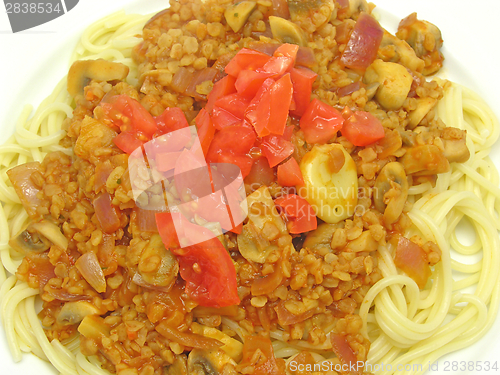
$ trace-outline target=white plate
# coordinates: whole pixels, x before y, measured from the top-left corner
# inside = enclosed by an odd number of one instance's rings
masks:
[[[12,34],[4,8],[0,5],[0,141],[13,132],[15,122],[26,102],[36,105],[51,92],[52,88],[67,71],[69,57],[80,33],[94,21],[122,7],[145,14],[162,8],[167,2],[159,0],[80,0],[79,4],[67,14],[48,23],[23,32]],[[397,24],[389,22],[401,19],[414,11],[418,12],[419,18],[435,23],[442,32],[444,41],[445,71],[449,78],[468,86],[483,96],[499,117],[500,115],[500,76],[498,72],[500,24],[498,17],[500,13],[500,2],[496,0],[482,0],[475,2],[468,0],[379,0],[375,3],[383,11],[382,25],[394,33]],[[475,345],[442,358],[438,362],[439,369],[428,374],[471,374],[467,371],[452,371],[451,361],[487,361],[500,363],[497,353],[500,349],[500,319],[497,320],[493,328]],[[0,374],[28,374],[47,375],[58,374],[53,368],[33,355],[24,355],[21,363],[14,364],[5,342],[5,336],[0,328]],[[500,145],[495,148],[493,158],[500,168]],[[386,12],[390,13],[396,17],[387,16]]]

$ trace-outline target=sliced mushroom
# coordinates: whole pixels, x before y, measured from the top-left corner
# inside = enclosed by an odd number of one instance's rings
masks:
[[[450,162],[455,162],[462,163],[466,161],[470,158],[470,152],[466,144],[466,132],[467,131],[452,127],[447,127],[442,130],[441,138],[442,137],[444,145],[444,155],[448,160]]]
[[[228,24],[235,33],[239,31],[244,25],[252,12],[256,7],[257,3],[253,1],[244,1],[228,6],[224,14],[226,20]]]
[[[443,140],[444,146],[444,155],[450,163],[455,162],[462,163],[466,161],[470,158],[470,152],[466,144],[465,139],[457,139],[453,140]]]
[[[74,62],[70,68],[67,79],[68,91],[73,98],[80,94],[83,94],[84,87],[88,84],[90,80],[105,81],[120,80],[124,80],[127,76],[129,72],[129,68],[123,64],[114,62],[107,61],[102,59],[96,60],[79,60]]]
[[[148,245],[144,250],[141,256],[138,268],[143,280],[149,284],[156,287],[168,287],[172,286],[176,279],[179,271],[179,265],[176,257],[170,251],[166,249],[159,235],[155,234],[151,238]]]
[[[356,14],[363,12],[369,13],[370,10],[368,4],[366,0],[350,0],[349,3],[349,13],[350,17],[351,17]]]
[[[413,78],[405,67],[397,63],[387,62],[377,59],[367,68],[363,79],[365,83],[369,85],[375,83],[380,83],[375,96],[378,101],[385,109],[394,110],[401,108],[410,91],[413,80]]]
[[[296,24],[290,21],[283,18],[274,16],[270,16],[269,21],[273,38],[283,43],[289,43],[298,45],[303,47],[307,46],[307,39],[302,29]]]
[[[224,368],[228,363],[236,367],[236,363],[226,354],[221,349],[209,350],[193,349],[190,353],[187,361],[188,373],[190,375],[218,375],[223,373]]]
[[[418,72],[422,72],[425,66],[425,62],[416,56],[415,52],[407,42],[398,38],[384,30],[384,34],[378,53],[379,58],[385,61],[400,63],[411,70]]]
[[[397,162],[392,162],[385,165],[380,172],[376,180],[374,188],[374,203],[377,210],[384,214],[384,221],[387,226],[393,223],[398,219],[402,212],[407,198],[409,185],[405,171],[402,165]]]
[[[219,349],[224,352],[232,359],[237,362],[241,361],[242,357],[243,349],[243,344],[239,341],[227,335],[217,328],[205,326],[197,323],[193,323],[191,327],[193,332],[194,333],[220,341],[223,345]]]
[[[331,224],[323,223],[318,225],[317,229],[309,233],[304,241],[303,248],[315,249],[326,248],[331,250],[331,243],[333,235],[337,228],[341,228],[339,224]]]
[[[55,245],[64,250],[67,250],[68,246],[68,240],[63,234],[58,226],[46,220],[40,221],[42,222],[34,223],[30,226],[39,233],[43,235]]]
[[[187,359],[186,355],[182,354],[183,355],[179,355],[175,356],[175,359],[172,365],[165,367],[165,369],[163,373],[165,375],[188,375],[187,363]]]
[[[362,232],[362,234],[357,238],[349,242],[346,246],[350,251],[355,252],[363,252],[367,251],[368,252],[377,250],[378,246],[378,242],[373,238],[370,231],[367,230]]]
[[[85,337],[91,339],[101,339],[104,337],[109,337],[111,328],[105,323],[103,318],[99,316],[92,314],[94,315],[89,315],[85,316],[78,327],[78,332]]]
[[[91,303],[86,301],[78,301],[76,302],[69,302],[65,303],[61,310],[57,318],[57,322],[61,325],[71,325],[79,323],[87,316],[92,315],[100,315],[100,310],[95,306]]]
[[[407,174],[412,174],[417,173],[422,176],[431,175],[448,172],[450,168],[448,159],[445,157],[443,151],[438,146],[429,144],[417,145],[406,149],[406,152],[401,159],[401,161]]]
[[[442,67],[444,58],[440,50],[443,44],[441,32],[435,25],[429,22],[417,19],[417,14],[413,13],[401,21],[396,36],[401,39],[406,41],[413,49],[418,57],[423,59],[425,62],[425,67],[423,71],[423,75],[430,75],[435,73]]]
[[[265,263],[270,254],[275,249],[270,244],[269,240],[267,240],[255,226],[251,221],[243,226],[242,231],[237,237],[238,249],[242,256],[247,260],[258,263]]]
[[[422,98],[416,98],[417,104],[416,109],[410,112],[408,116],[409,122],[408,129],[412,129],[419,125],[420,123],[425,117],[434,107],[437,103],[437,99],[429,97]]]
[[[237,238],[239,250],[244,258],[253,262],[261,263],[265,263],[267,258],[275,248],[270,242],[286,233],[286,226],[282,219],[278,213],[274,202],[267,187],[263,186],[251,194],[247,197],[248,215],[248,223],[243,226],[242,233],[238,234]]]
[[[31,223],[8,242],[10,246],[21,254],[27,254],[30,252],[35,252],[40,253],[49,249],[52,244],[59,246],[62,250],[66,250],[68,246],[68,240],[62,233],[58,226],[50,222],[44,220],[38,223]]]

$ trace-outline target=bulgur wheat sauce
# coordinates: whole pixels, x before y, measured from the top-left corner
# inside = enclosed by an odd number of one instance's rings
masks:
[[[277,41],[268,20],[274,1],[255,2],[237,33],[225,14],[231,1],[183,1],[170,3],[170,10],[148,22],[151,16],[117,13],[96,22],[85,31],[71,60],[103,59],[124,64],[129,70],[126,80],[91,81],[76,100],[68,95],[66,76],[30,118],[32,108],[26,107],[16,125],[15,133],[0,149],[1,176],[0,183],[1,282],[0,297],[3,324],[14,361],[21,361],[22,352],[31,352],[50,363],[62,374],[108,374],[112,371],[122,375],[180,374],[211,369],[220,374],[261,373],[264,362],[271,373],[292,372],[292,363],[314,365],[324,374],[347,373],[333,370],[350,358],[367,363],[358,373],[395,374],[398,365],[418,364],[407,373],[423,373],[437,358],[475,343],[490,329],[497,314],[500,294],[499,266],[500,195],[498,172],[488,155],[499,134],[498,121],[482,99],[465,87],[437,79],[429,82],[421,73],[439,68],[431,54],[422,55],[417,70],[407,67],[412,74],[412,94],[392,110],[378,83],[351,69],[342,68],[338,58],[347,47],[348,37],[340,35],[353,28],[362,10],[371,14],[371,8],[362,1],[351,10],[345,1],[319,1],[312,11],[290,7],[291,17],[307,39],[301,51],[312,51],[316,63],[309,67],[318,75],[311,96],[339,109],[346,107],[373,113],[385,128],[385,137],[375,145],[355,146],[344,136],[336,135],[327,143],[341,145],[355,165],[359,196],[354,210],[336,223],[323,223],[306,235],[275,234],[276,225],[248,236],[255,227],[246,222],[241,235],[228,232],[222,238],[236,268],[240,306],[202,307],[186,294],[180,274],[169,286],[148,284],[145,277],[157,268],[151,259],[144,256],[159,236],[140,228],[138,210],[132,197],[124,153],[111,144],[105,144],[106,129],[81,149],[74,147],[85,126],[102,120],[100,101],[112,95],[126,95],[137,100],[154,116],[160,116],[167,107],[180,107],[190,122],[221,75],[197,85],[192,95],[174,87],[178,72],[200,72],[214,65],[220,71],[241,48],[267,48]],[[405,202],[393,220],[386,213],[392,196],[376,197],[377,180],[391,163],[404,165],[405,179],[396,183],[401,190],[410,175]],[[26,256],[10,246],[35,217],[56,226],[64,238],[46,236],[51,245]],[[442,161],[448,168],[425,172],[403,157],[421,147],[444,153],[448,144],[466,142],[469,158]],[[106,162],[111,168],[100,189],[123,214],[116,230],[107,234],[95,217],[96,175]],[[36,191],[37,205],[27,209],[5,172],[32,161],[28,185]],[[430,273],[421,280],[397,261],[401,245],[420,248]],[[288,119],[292,127],[293,158],[303,167],[318,148],[307,141],[297,119]],[[96,259],[106,280],[102,291],[82,275],[77,259]],[[255,180],[245,186],[249,195],[259,192],[273,200],[296,190],[282,187],[275,181],[255,185]],[[398,56],[394,36],[385,35],[375,61],[405,64]],[[460,243],[455,230],[466,220],[473,228],[476,240],[471,246]],[[255,237],[266,244],[264,261],[240,245]],[[274,289],[260,293],[254,283],[282,272]],[[44,280],[39,267],[50,267],[50,277]],[[416,116],[426,102],[433,103],[423,115]],[[213,339],[225,344],[219,349],[213,349]],[[388,192],[400,193],[393,180]],[[385,363],[381,372],[372,366]],[[374,68],[375,80],[382,74]],[[457,252],[461,261],[451,258]]]

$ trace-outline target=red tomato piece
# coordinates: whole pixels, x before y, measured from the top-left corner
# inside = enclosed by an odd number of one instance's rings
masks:
[[[181,277],[186,281],[186,292],[190,298],[202,306],[213,307],[221,307],[235,305],[240,302],[237,292],[236,272],[232,259],[218,238],[212,238],[203,242],[180,249],[179,242],[172,214],[168,213],[158,213],[156,217],[157,226],[164,245],[178,257]],[[177,220],[182,221],[182,227],[188,229],[190,234],[200,232],[200,236],[213,236],[208,229],[191,223],[178,215]]]
[[[243,70],[239,74],[235,84],[236,89],[238,94],[250,100],[253,99],[266,79],[272,76],[272,73],[261,72],[257,72],[252,70]]]
[[[167,249],[179,248],[180,246],[178,238],[173,221],[171,213],[156,213],[155,216],[157,228],[160,235],[163,243]]]
[[[129,154],[146,142],[151,139],[157,131],[157,125],[152,115],[136,100],[126,95],[117,95],[109,98],[104,102],[101,105],[107,119],[111,121],[111,126],[120,130],[122,132],[114,139],[114,143],[123,151]]]
[[[295,128],[295,126],[286,126],[284,132],[282,136],[286,141],[291,141],[292,136]]]
[[[237,93],[235,93],[219,98],[215,103],[215,107],[218,107],[228,112],[237,118],[241,120],[244,118],[245,111],[249,104],[250,100],[247,98]]]
[[[245,183],[256,189],[264,185],[268,186],[277,179],[273,169],[269,165],[269,163],[265,157],[262,157],[254,161],[249,174],[245,179]]]
[[[178,256],[181,276],[186,282],[186,292],[190,298],[202,306],[221,308],[227,306],[238,305],[240,302],[237,291],[237,283],[235,267],[230,256],[218,238],[213,239],[182,249],[182,256]]]
[[[342,127],[344,123],[344,119],[339,111],[327,104],[315,98],[309,105],[300,120],[300,127],[304,134],[306,142],[311,144],[320,143],[325,143],[336,135],[337,133]]]
[[[205,107],[206,111],[211,114],[216,100],[222,97],[236,92],[235,85],[236,78],[228,75],[223,78],[215,83],[211,91],[208,95],[207,99],[207,103]]]
[[[270,134],[282,135],[285,129],[288,117],[288,113],[293,93],[293,86],[291,81],[290,74],[286,74],[273,84],[268,90],[264,92],[259,103],[258,103],[256,111],[257,121],[255,126],[257,134],[261,137]]]
[[[177,130],[190,126],[189,125],[186,118],[183,112],[180,108],[176,107],[167,107],[161,115],[155,118],[158,129],[155,136],[158,136]]]
[[[195,123],[198,129],[198,135],[203,152],[206,158],[207,157],[209,148],[215,134],[215,127],[207,111],[203,107],[198,114],[195,119]]]
[[[282,44],[274,51],[273,56],[264,66],[261,71],[267,72],[273,74],[274,77],[278,78],[287,72],[290,72],[294,66],[299,48],[297,45],[289,44]]]
[[[268,55],[258,51],[246,48],[242,48],[225,67],[225,72],[229,75],[237,78],[242,70],[256,70],[263,67],[270,59],[271,57]]]
[[[299,185],[303,185],[304,183],[303,177],[299,166],[296,160],[292,157],[286,162],[278,166],[277,171],[278,184],[282,186],[290,186],[288,187]]]
[[[291,142],[286,140],[281,136],[274,135],[270,135],[262,138],[261,148],[262,152],[267,159],[269,163],[270,167],[274,167],[287,158],[292,154],[294,150],[294,146]]]
[[[255,129],[258,125],[257,124],[258,115],[257,117],[257,110],[259,103],[261,103],[264,95],[270,88],[276,82],[271,78],[267,78],[263,83],[250,103],[245,113],[245,117]]]
[[[355,111],[344,123],[344,125],[341,130],[342,135],[348,139],[354,146],[365,146],[373,143],[385,137],[385,134],[383,126],[379,120],[375,116],[368,112],[362,111]]]
[[[219,107],[214,106],[212,113],[212,119],[215,129],[220,130],[226,127],[241,123],[241,119],[235,116],[229,112]]]
[[[299,49],[299,45],[289,44],[291,43],[286,43],[281,45],[280,45],[273,54],[274,57],[285,56],[290,58],[293,60],[293,64],[291,65],[295,64],[295,63]]]
[[[292,69],[294,64],[294,60],[290,57],[281,55],[282,56],[274,56],[266,63],[262,69],[262,71],[271,74],[275,78],[279,78],[284,74]]]
[[[113,141],[117,147],[128,154],[130,154],[138,148],[139,148],[145,143],[137,138],[137,135],[131,132],[123,132],[114,137]]]
[[[376,20],[371,16],[366,13],[361,13],[356,23],[341,57],[341,61],[346,67],[363,71],[376,59],[378,50],[382,40],[384,31]]]
[[[312,86],[318,75],[311,70],[306,68],[302,68],[293,68],[291,71],[291,78],[293,86],[293,98],[295,103],[296,109],[291,110],[291,114],[297,116],[302,116],[305,111],[311,100]]]
[[[218,155],[217,162],[222,163],[228,163],[236,165],[240,168],[243,179],[250,173],[252,166],[253,162],[252,158],[248,155],[244,154],[237,154],[229,152],[224,152]]]
[[[105,113],[110,119],[114,126],[118,127],[123,132],[132,132],[142,136],[149,140],[157,132],[157,126],[153,117],[138,101],[126,95],[122,94],[122,95],[113,96],[103,103],[101,105]],[[123,116],[127,117],[129,121],[124,121]]]
[[[294,194],[290,194],[275,200],[275,204],[279,206],[283,209],[289,220],[288,226],[289,232],[294,234],[307,232],[317,228],[317,219],[314,211],[311,205],[303,198]]]
[[[248,153],[256,141],[256,135],[253,129],[240,125],[233,125],[222,129],[216,133],[209,149],[208,158],[209,162],[218,162],[218,155],[229,152],[230,153],[243,155]]]

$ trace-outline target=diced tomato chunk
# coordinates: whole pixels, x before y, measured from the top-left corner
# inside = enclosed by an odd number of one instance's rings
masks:
[[[250,128],[239,125],[234,125],[222,129],[216,133],[212,142],[209,152],[208,158],[210,162],[215,161],[217,159],[216,155],[229,151],[238,154],[245,154],[249,152],[256,140],[255,132]]]
[[[158,129],[156,136],[162,135],[170,132],[184,128],[189,126],[186,118],[183,112],[180,108],[176,107],[167,107],[161,115],[155,118]]]
[[[273,169],[269,165],[269,163],[265,157],[261,157],[253,162],[253,164],[249,174],[245,179],[245,183],[249,185],[255,189],[252,190],[256,190],[259,187],[264,185],[268,186],[277,179]]]
[[[275,57],[285,56],[292,59],[293,64],[296,64],[295,63],[299,49],[299,46],[294,44],[286,43],[281,45],[280,45],[273,54],[274,58]]]
[[[207,157],[209,148],[215,134],[215,127],[207,111],[203,107],[198,114],[195,119],[195,123],[198,129],[198,135],[203,152],[206,158]]]
[[[344,119],[339,111],[318,99],[314,99],[308,106],[300,120],[300,126],[302,131],[303,131],[306,142],[311,144],[320,143],[325,143],[336,135],[343,125]]]
[[[237,78],[242,70],[256,70],[263,67],[270,59],[270,56],[261,52],[245,48],[241,49],[225,67],[225,72],[229,75]]]
[[[293,68],[291,71],[291,78],[293,86],[293,97],[295,104],[295,109],[291,110],[291,114],[297,116],[302,116],[310,102],[313,84],[318,75],[311,70],[306,68],[298,68]]]
[[[221,153],[218,157],[217,162],[222,163],[230,163],[236,165],[240,168],[243,179],[250,173],[253,164],[253,160],[249,155],[243,154],[236,154],[227,152],[225,153]]]
[[[212,114],[212,111],[215,104],[216,100],[222,97],[236,92],[235,84],[236,78],[232,76],[228,75],[223,78],[215,83],[207,98],[207,103],[204,109],[210,114]]]
[[[163,213],[158,213],[155,218],[161,238],[166,248],[170,249],[178,258],[181,276],[186,282],[186,292],[190,298],[202,306],[217,307],[236,305],[240,302],[237,292],[236,272],[232,259],[218,238],[212,238],[196,244],[180,249],[178,229],[184,229],[180,236],[197,235],[210,237],[214,235],[208,229],[191,223],[179,214]],[[180,225],[176,228],[173,215],[177,215],[175,219]]]
[[[235,116],[229,112],[215,105],[212,111],[212,119],[215,129],[220,130],[226,127],[241,123],[241,119]]]
[[[289,71],[293,68],[294,62],[292,58],[287,56],[274,56],[266,63],[262,69],[262,71],[271,74],[275,78],[280,78],[284,74]]]
[[[220,108],[230,113],[237,118],[243,120],[245,111],[249,104],[250,100],[244,97],[237,93],[233,93],[220,98],[215,102],[215,106]]]
[[[304,183],[303,177],[299,166],[296,160],[292,157],[286,162],[278,166],[277,171],[278,184],[282,186],[290,186],[288,187],[299,185],[303,185]]]
[[[357,111],[351,114],[345,122],[341,130],[342,135],[348,139],[354,146],[365,146],[373,143],[385,137],[385,134],[383,126],[379,120],[375,116],[368,112],[362,111]]]
[[[236,81],[235,86],[238,94],[250,100],[253,99],[265,80],[271,77],[273,73],[262,72],[258,72],[251,70],[245,70],[241,71]]]
[[[257,104],[256,115],[257,120],[255,124],[256,133],[261,137],[271,134],[282,135],[286,126],[290,104],[292,99],[293,91],[293,86],[291,81],[290,74],[286,74],[273,84],[268,90],[263,93],[259,103]]]
[[[260,146],[263,154],[267,159],[269,163],[270,167],[274,167],[287,158],[292,154],[294,150],[294,146],[291,142],[286,140],[281,136],[274,135],[270,135],[263,138]]]
[[[130,154],[138,148],[139,148],[145,143],[139,140],[134,133],[130,132],[122,132],[116,136],[113,140],[117,147],[128,154]]]
[[[295,194],[289,194],[275,200],[275,204],[283,209],[289,221],[287,225],[290,233],[294,234],[307,232],[317,228],[317,218],[313,208],[305,199]]]
[[[140,134],[144,137],[149,139],[157,132],[157,127],[153,117],[138,101],[126,95],[122,94],[123,95],[112,96],[105,101],[101,105],[106,115],[111,121],[113,125],[120,129],[121,132],[132,132],[136,134]],[[127,118],[125,120],[123,116]]]
[[[249,121],[252,126],[257,127],[257,122],[258,118],[257,111],[258,106],[261,102],[264,95],[270,88],[275,82],[273,78],[269,78],[264,81],[252,100],[249,104],[245,113],[245,118]]]

